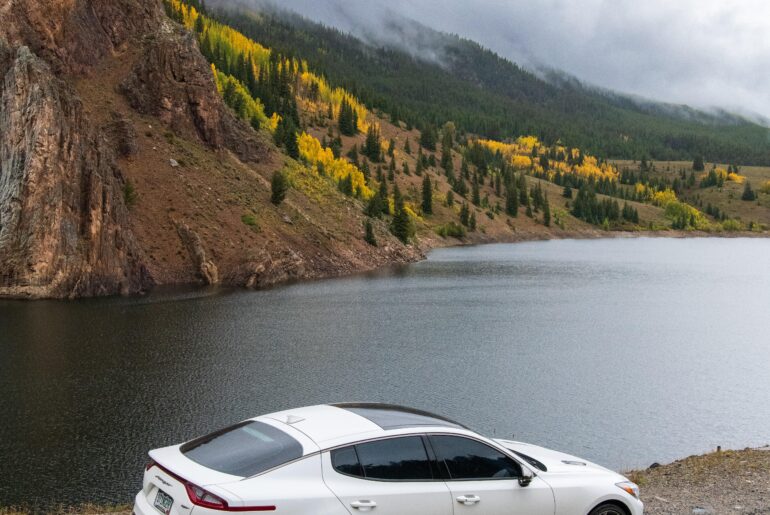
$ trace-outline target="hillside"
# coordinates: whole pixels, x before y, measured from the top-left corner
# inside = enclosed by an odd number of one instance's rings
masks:
[[[454,121],[461,130],[495,139],[515,138],[523,134],[535,135],[549,145],[559,140],[566,144],[608,158],[676,160],[690,160],[699,155],[711,161],[770,166],[770,141],[767,136],[768,129],[732,115],[716,116],[685,107],[646,102],[584,86],[577,81],[550,73],[550,80],[544,80],[471,41],[438,32],[411,20],[397,18],[386,23],[393,40],[403,40],[400,47],[371,44],[289,13],[264,10],[260,12],[221,9],[230,2],[212,0],[207,3],[213,15],[262,43],[288,55],[300,55],[316,70],[337,85],[343,85],[369,105],[387,113],[389,117],[421,128],[428,124],[439,126],[447,121]],[[422,60],[402,48],[412,46],[437,58]]]
[[[0,296],[27,298],[92,296],[141,293],[157,285],[191,283],[262,287],[293,279],[331,276],[421,259],[427,249],[442,245],[567,237],[595,237],[619,232],[668,231],[708,233],[765,232],[769,191],[757,184],[757,210],[712,213],[670,176],[656,176],[654,167],[629,176],[629,166],[606,161],[582,149],[525,135],[502,142],[462,130],[463,119],[418,128],[405,116],[394,116],[361,88],[339,86],[347,82],[313,66],[313,54],[300,42],[286,52],[269,46],[271,38],[254,39],[200,10],[197,0],[129,0],[92,6],[84,0],[49,4],[38,0],[14,0],[0,8],[4,29],[0,43],[0,99]],[[265,17],[244,16],[252,29]],[[459,79],[449,87],[458,90],[467,85]],[[743,181],[737,171],[723,180]],[[406,69],[402,80],[407,87],[412,79]],[[404,98],[404,112],[409,112],[409,98]]]
[[[26,298],[87,296],[138,293],[155,285],[197,282],[263,286],[292,278],[332,275],[417,259],[420,249],[403,245],[383,230],[379,247],[364,243],[362,209],[326,181],[307,179],[278,207],[270,203],[270,176],[284,166],[285,156],[276,149],[270,137],[238,120],[222,101],[208,65],[188,32],[168,19],[156,0],[124,0],[106,3],[15,0],[0,7],[3,40],[0,44],[0,158],[0,295]]]

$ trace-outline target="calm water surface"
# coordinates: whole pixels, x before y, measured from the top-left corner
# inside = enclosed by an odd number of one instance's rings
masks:
[[[388,272],[294,285],[261,292],[204,290],[154,294],[146,298],[47,302],[0,302],[0,504],[64,502],[128,502],[139,487],[147,450],[187,439],[256,414],[314,403],[361,400],[406,404],[444,414],[486,433],[552,446],[619,469],[670,460],[716,447],[743,447],[770,443],[770,241],[757,239],[631,240],[559,241],[438,250],[425,262]]]

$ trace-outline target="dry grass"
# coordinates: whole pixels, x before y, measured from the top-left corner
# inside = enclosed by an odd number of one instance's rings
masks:
[[[654,515],[692,513],[695,508],[707,509],[706,513],[722,514],[737,513],[763,514],[770,513],[770,448],[736,450],[728,450],[694,456],[652,469],[626,472],[628,478],[640,485],[642,499],[645,503],[645,513]]]

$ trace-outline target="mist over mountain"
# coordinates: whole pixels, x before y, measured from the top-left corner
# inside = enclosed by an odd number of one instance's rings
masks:
[[[764,85],[770,81],[770,46],[764,36],[770,28],[770,13],[766,4],[757,0],[739,0],[738,5],[687,1],[673,3],[656,0],[649,2],[586,0],[579,2],[555,0],[546,4],[518,1],[501,3],[488,0],[470,3],[453,0],[447,2],[394,0],[385,4],[371,0],[348,2],[341,0],[286,0],[280,2],[280,8],[293,10],[311,19],[350,33],[366,41],[394,45],[416,56],[441,61],[443,56],[430,35],[425,34],[413,20],[433,29],[471,39],[528,69],[537,70],[544,67],[563,71],[586,83],[644,98],[675,104],[688,104],[705,110],[720,109],[766,121],[770,113],[770,94]],[[235,0],[242,4],[258,5],[263,0]]]

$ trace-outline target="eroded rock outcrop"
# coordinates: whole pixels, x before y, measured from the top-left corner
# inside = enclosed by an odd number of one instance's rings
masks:
[[[10,0],[0,5],[0,208],[0,296],[54,298],[137,293],[153,283],[134,235],[124,196],[126,182],[116,162],[117,157],[132,159],[138,152],[137,134],[132,121],[116,111],[100,122],[88,118],[73,86],[80,77],[86,77],[102,59],[133,55],[135,65],[122,80],[122,91],[136,111],[157,117],[175,132],[191,135],[212,149],[228,148],[245,161],[258,161],[265,146],[258,136],[228,111],[218,94],[208,64],[198,50],[193,37],[166,17],[158,0]],[[219,282],[218,270],[193,236],[185,242],[198,275],[207,283]]]
[[[141,54],[131,75],[121,84],[120,89],[134,109],[144,114],[156,116],[170,126],[174,132],[194,135],[212,148],[229,148],[243,161],[260,161],[265,145],[258,140],[258,136],[228,110],[217,91],[208,63],[198,49],[194,36],[169,20],[165,20],[160,26],[159,30],[143,39]]]
[[[104,145],[82,116],[82,106],[68,85],[54,75],[49,65],[25,46],[13,50],[0,43],[0,177],[0,295],[23,297],[74,297],[136,292],[152,283],[138,257],[138,250],[128,227],[128,212],[122,200],[122,178],[114,164],[112,150]]]

